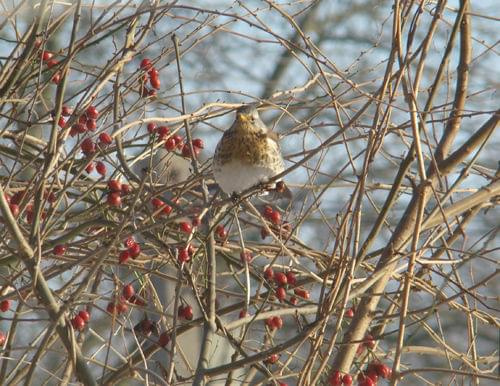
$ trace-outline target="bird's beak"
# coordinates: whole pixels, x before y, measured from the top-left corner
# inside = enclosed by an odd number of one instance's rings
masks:
[[[238,120],[245,123],[246,121],[247,123],[250,119],[248,115],[243,113],[238,113],[237,116]]]

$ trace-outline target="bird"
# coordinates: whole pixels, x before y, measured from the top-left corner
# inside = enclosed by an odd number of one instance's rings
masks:
[[[284,171],[284,163],[278,141],[278,134],[268,129],[260,117],[255,103],[237,108],[235,120],[229,129],[225,131],[216,147],[213,159],[213,171],[216,182],[225,193],[231,196],[237,195],[248,188],[261,184],[266,184],[270,179]],[[273,187],[277,190],[286,191],[286,197],[290,191],[283,182],[277,182]]]

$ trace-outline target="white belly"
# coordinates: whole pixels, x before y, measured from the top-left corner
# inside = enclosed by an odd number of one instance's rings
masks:
[[[284,169],[278,170],[260,166],[254,166],[246,164],[243,164],[239,161],[232,161],[221,166],[214,167],[214,176],[216,181],[223,191],[229,195],[234,192],[239,193],[259,183],[265,182],[269,179],[282,172]]]

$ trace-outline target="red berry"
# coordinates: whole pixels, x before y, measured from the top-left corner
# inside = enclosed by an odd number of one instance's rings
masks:
[[[151,122],[147,124],[147,131],[151,134],[155,133],[157,129],[157,125],[155,123]]]
[[[122,291],[123,297],[127,300],[131,298],[135,294],[135,290],[132,284],[128,284],[124,286]]]
[[[169,138],[165,143],[164,146],[167,151],[172,151],[176,148],[176,144],[174,139],[173,138]]]
[[[85,310],[81,310],[80,312],[79,310],[78,316],[80,316],[84,321],[86,323],[90,320],[90,316],[89,312]]]
[[[79,123],[76,123],[72,126],[72,130],[77,133],[80,134],[85,133],[86,131],[86,126],[83,124]]]
[[[182,263],[187,262],[190,260],[190,256],[189,252],[187,248],[181,248],[179,249],[178,250],[178,261]]]
[[[352,376],[348,374],[345,374],[342,378],[342,383],[347,386],[353,385],[352,384]]]
[[[114,314],[116,310],[116,308],[114,302],[110,302],[110,304],[109,302],[106,309],[108,313]]]
[[[129,236],[124,240],[123,245],[128,248],[129,248],[136,244],[137,244],[133,236]]]
[[[277,354],[273,354],[267,358],[267,359],[263,362],[267,364],[272,364],[276,363],[279,359],[279,355]]]
[[[364,346],[369,348],[372,349],[375,347],[375,342],[374,338],[371,334],[367,334],[364,339],[364,343],[363,341]]]
[[[85,325],[85,321],[78,315],[76,315],[71,321],[71,323],[74,329],[80,331],[84,329]]]
[[[166,139],[170,132],[170,129],[166,126],[160,126],[157,128],[158,136],[159,134],[159,139],[162,140]]]
[[[148,70],[152,67],[152,63],[150,59],[148,58],[143,58],[140,64],[140,68],[143,70],[147,71]]]
[[[169,343],[170,339],[170,334],[166,333],[168,332],[163,332],[160,336],[158,340],[158,344],[162,347],[164,347]]]
[[[59,244],[59,245],[54,246],[53,251],[54,254],[59,256],[63,255],[66,251],[66,246],[62,245]]]
[[[358,376],[358,386],[375,386],[376,384],[372,379],[364,375],[365,374],[360,373]]]
[[[112,142],[113,141],[111,136],[107,133],[104,132],[99,135],[99,140],[101,144],[101,145],[105,146],[111,144]]]
[[[72,114],[73,110],[73,109],[65,105],[62,106],[62,110],[61,112],[62,116],[70,116]]]
[[[345,316],[348,318],[352,318],[354,315],[354,311],[355,313],[354,307],[350,307],[352,308],[347,309],[345,313]]]
[[[141,251],[140,245],[137,243],[133,243],[128,249],[129,252],[131,257],[135,259],[135,258],[139,256]]]
[[[161,83],[159,77],[151,77],[150,79],[150,83],[153,88],[158,90],[160,87]]]
[[[117,304],[116,305],[116,310],[118,313],[119,314],[124,313],[128,311],[128,305],[121,301]]]
[[[158,77],[159,75],[159,71],[155,68],[154,67],[152,68],[148,71],[148,75],[151,77]]]
[[[196,138],[197,139],[193,139],[192,142],[193,147],[200,149],[203,149],[204,147],[204,143],[202,139]]]
[[[156,90],[152,89],[150,90],[148,90],[148,96],[156,96],[157,93]]]
[[[101,161],[97,161],[96,166],[96,171],[104,177],[106,174],[106,168],[105,164]]]
[[[58,65],[59,63],[56,59],[50,58],[52,59],[49,59],[46,63],[49,69],[50,68],[51,68]]]
[[[247,310],[243,309],[239,312],[239,317],[240,319],[249,316],[249,312],[248,314]]]
[[[10,203],[15,204],[20,204],[23,200],[24,199],[27,192],[24,190],[16,192],[14,195],[13,194],[10,200]]]
[[[88,174],[89,172],[89,174],[94,170],[95,166],[94,162],[89,162],[86,167],[85,169]]]
[[[310,294],[309,291],[306,290],[301,288],[295,288],[294,291],[295,295],[299,296],[300,297],[305,299],[309,299],[310,298]]]
[[[0,333],[0,347],[4,345],[6,341],[6,337],[4,333],[1,330]]]
[[[272,268],[271,267],[267,267],[264,272],[265,279],[271,282],[274,280],[274,272]]]
[[[82,114],[84,115],[81,115],[78,119],[78,123],[79,123],[86,126],[87,119],[86,115]]]
[[[275,225],[279,225],[281,222],[281,214],[276,210],[274,211],[273,211],[269,218],[270,221]]]
[[[160,199],[155,197],[151,201],[152,205],[156,208],[159,208],[166,204]]]
[[[43,51],[41,54],[41,59],[45,62],[46,62],[53,58],[54,54],[48,51]]]
[[[51,82],[55,84],[59,84],[60,80],[61,80],[61,76],[60,72],[57,72],[52,76],[51,81]]]
[[[95,131],[97,126],[96,120],[91,118],[86,120],[86,125],[87,129],[91,131]]]
[[[108,189],[112,192],[121,192],[121,183],[117,180],[113,179],[108,182]]]
[[[189,158],[193,155],[192,154],[191,150],[188,144],[184,144],[181,151],[183,157],[188,158]],[[199,152],[199,150],[198,148],[194,148],[194,150],[196,156]]]
[[[218,225],[215,230],[215,234],[221,239],[225,239],[227,236],[227,232],[224,227],[223,225]]]
[[[274,277],[277,283],[282,286],[286,285],[288,283],[287,276],[282,272],[278,272],[276,273],[275,273]]]
[[[177,134],[176,133],[173,137],[174,141],[175,139],[176,146],[177,144],[179,148],[181,148],[183,144],[183,139],[181,135]]]
[[[121,206],[122,203],[120,193],[116,192],[110,192],[107,197],[107,201],[108,205],[117,207]]]
[[[272,324],[274,328],[278,329],[282,328],[283,324],[283,321],[281,317],[279,316],[276,316],[272,317]]]
[[[342,385],[342,373],[341,375],[340,371],[337,370],[333,372],[332,373],[328,380],[330,386],[338,386]]]
[[[9,310],[10,308],[10,300],[6,299],[0,302],[0,310],[1,312],[5,312]]]
[[[247,251],[245,251],[240,253],[240,258],[242,262],[247,262],[247,263],[251,261],[252,260],[252,256],[251,252]]]
[[[121,187],[121,191],[122,195],[126,195],[130,193],[131,193],[131,186],[127,184],[123,183]]]
[[[185,305],[187,306],[180,306],[178,310],[178,316],[187,320],[192,320],[193,316],[193,310],[191,306],[189,305]]]
[[[263,214],[266,219],[269,219],[272,214],[274,211],[272,207],[268,205],[267,204],[264,208]]]
[[[96,107],[92,105],[87,108],[85,113],[87,118],[93,119],[97,119],[99,115],[99,113]]]
[[[192,229],[192,225],[190,223],[186,222],[181,222],[179,225],[181,231],[187,234],[191,233]]]
[[[187,305],[184,310],[183,315],[186,320],[192,320],[193,318],[193,310],[191,306]]]
[[[372,369],[373,370],[369,370],[371,371],[366,372],[366,376],[369,378],[376,384],[378,380],[378,375],[376,371]]]
[[[377,375],[385,379],[390,379],[392,375],[392,369],[390,368],[385,364],[377,362],[370,364],[370,366],[376,371]]]
[[[290,303],[293,305],[297,305],[298,303],[298,299],[294,296],[293,295],[290,299]]]
[[[13,216],[13,217],[17,217],[19,215],[20,211],[19,205],[11,203],[10,202],[9,207],[11,212]]]
[[[193,227],[197,227],[201,224],[201,220],[199,216],[194,216],[196,217],[193,217],[191,221],[193,226]]]
[[[119,258],[119,262],[122,264],[126,262],[130,257],[130,252],[126,250],[121,252],[120,251]]]
[[[289,270],[286,274],[288,284],[293,286],[294,285],[296,284],[296,276],[294,272],[290,271]]]
[[[58,125],[59,127],[64,129],[66,125],[66,121],[63,116],[60,116],[58,121]]]
[[[278,287],[276,290],[276,295],[278,299],[278,300],[283,301],[286,297],[286,291],[284,287]]]

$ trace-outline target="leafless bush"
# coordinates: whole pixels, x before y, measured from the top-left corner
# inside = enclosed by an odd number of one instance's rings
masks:
[[[1,272],[1,384],[57,383],[110,384],[126,381],[139,384],[341,384],[358,375],[358,384],[369,385],[377,375],[395,384],[492,383],[497,379],[498,280],[495,258],[498,254],[498,144],[498,62],[492,3],[400,1],[331,2],[327,1],[65,2],[15,0],[3,4],[0,34]],[[211,156],[222,131],[231,124],[234,109],[252,101],[261,105],[265,122],[279,132],[287,167],[283,177],[295,196],[290,202],[259,196],[260,186],[243,193],[238,202],[221,194],[211,176]]]

